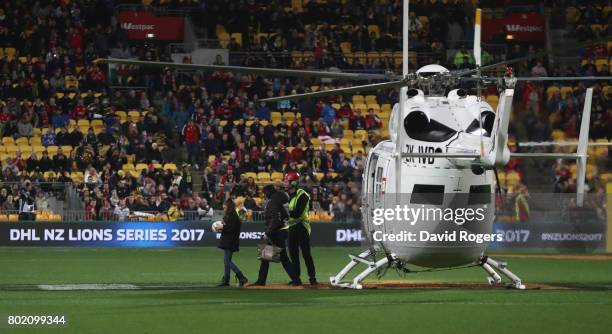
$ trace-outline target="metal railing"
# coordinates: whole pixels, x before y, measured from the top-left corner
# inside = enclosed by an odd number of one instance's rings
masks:
[[[146,6],[142,4],[120,4],[115,6],[114,9],[115,13],[122,11],[145,11],[150,12],[158,16],[186,16],[200,11],[200,8],[196,7],[192,7],[182,6],[179,8],[172,8],[161,6]]]

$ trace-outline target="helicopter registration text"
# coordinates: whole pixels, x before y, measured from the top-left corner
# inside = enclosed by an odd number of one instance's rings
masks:
[[[410,145],[406,144],[407,153],[428,153],[432,154],[437,153],[442,153],[442,149],[438,147],[438,148],[432,146]],[[405,162],[413,163],[430,164],[434,164],[435,157],[407,157]],[[415,146],[417,147],[415,152]]]

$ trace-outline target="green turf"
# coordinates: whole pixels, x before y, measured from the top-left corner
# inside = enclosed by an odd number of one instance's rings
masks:
[[[221,251],[213,248],[186,249],[38,248],[0,248],[0,314],[32,314],[61,313],[67,316],[69,324],[66,328],[21,330],[0,328],[0,332],[126,333],[304,333],[425,332],[476,333],[488,331],[498,333],[568,333],[572,332],[607,333],[612,323],[612,261],[540,259],[509,259],[510,267],[528,283],[548,283],[574,287],[570,289],[517,291],[498,288],[482,289],[334,290],[247,290],[211,287],[220,279],[222,263]],[[36,284],[64,284],[68,283],[130,283],[147,286],[151,289],[135,291],[39,291]],[[325,281],[347,262],[346,253],[357,249],[335,248],[317,248],[314,253],[320,280]],[[405,280],[452,282],[484,282],[485,274],[479,267],[454,271],[408,275]],[[245,248],[236,257],[236,261],[251,280],[255,279],[258,265],[253,248]],[[285,283],[287,278],[278,265],[272,265],[270,282]],[[400,279],[396,273],[390,271],[385,278],[393,280]]]

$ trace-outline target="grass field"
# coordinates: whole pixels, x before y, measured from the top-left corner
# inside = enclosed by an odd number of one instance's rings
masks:
[[[612,324],[612,256],[579,257],[497,256],[508,261],[511,269],[528,284],[546,284],[551,288],[518,291],[501,288],[369,289],[359,291],[336,289],[247,289],[213,287],[221,279],[222,259],[220,250],[212,248],[137,249],[101,248],[0,248],[0,314],[65,314],[69,324],[62,328],[15,329],[0,323],[0,332],[117,333],[303,333],[426,332],[475,333],[487,331],[497,333],[571,333],[575,332],[608,333]],[[485,272],[478,267],[453,271],[411,274],[403,279],[394,272],[388,272],[384,280],[462,283],[485,283]],[[347,254],[359,250],[343,248],[317,248],[314,252],[320,282],[325,282],[347,262]],[[44,291],[38,285],[85,284],[134,284],[139,290],[71,291]],[[252,281],[256,279],[258,265],[253,248],[244,248],[234,259]],[[281,284],[288,280],[279,265],[272,265],[269,282]]]

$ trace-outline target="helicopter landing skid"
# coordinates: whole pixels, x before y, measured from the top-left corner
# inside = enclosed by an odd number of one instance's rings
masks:
[[[361,283],[364,279],[372,273],[381,268],[388,265],[390,258],[386,256],[377,261],[371,261],[365,258],[373,254],[373,250],[369,249],[361,253],[357,256],[349,254],[350,262],[335,276],[330,277],[330,282],[332,286],[337,287],[356,289],[362,289],[363,287]],[[341,283],[342,279],[359,263],[366,264],[367,268],[355,277],[351,283]]]
[[[519,277],[517,276],[507,268],[507,264],[504,262],[499,262],[487,256],[483,256],[479,259],[478,263],[488,274],[487,280],[490,285],[500,285],[502,282],[501,276],[497,273],[495,269],[499,270],[502,274],[511,280],[513,282],[508,286],[515,289],[523,290],[526,288]]]

